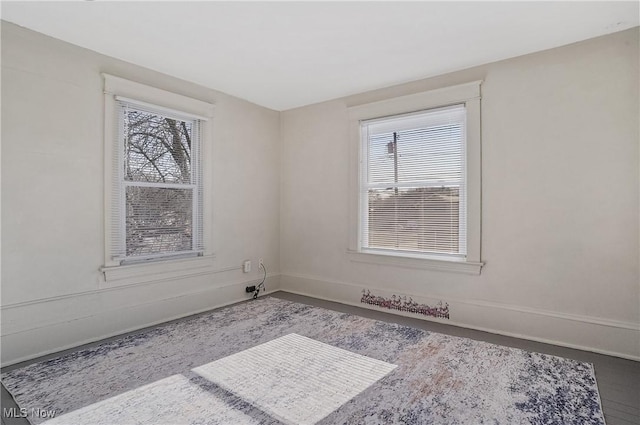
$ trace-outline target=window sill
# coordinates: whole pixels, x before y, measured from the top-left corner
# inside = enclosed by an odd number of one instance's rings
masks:
[[[355,262],[409,268],[431,270],[443,271],[473,275],[479,275],[484,264],[481,262],[470,262],[463,259],[451,258],[444,258],[412,257],[394,254],[363,252],[348,250],[347,252],[351,261]]]
[[[104,281],[110,286],[121,286],[150,281],[180,278],[196,275],[206,274],[214,272],[214,255],[204,256],[142,263],[117,266],[101,267],[100,270],[104,276]]]

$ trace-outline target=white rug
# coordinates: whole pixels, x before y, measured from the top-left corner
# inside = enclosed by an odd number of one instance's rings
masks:
[[[294,425],[313,425],[396,368],[396,365],[357,354],[295,334],[290,334],[194,369],[193,371],[264,411],[285,424]]]
[[[245,414],[241,411],[226,403],[184,376],[180,375],[174,375],[169,377],[74,411],[44,422],[45,425],[144,425],[169,423],[178,424],[192,423],[192,417],[199,417],[206,418],[206,424],[215,425],[259,425],[260,421]]]
[[[360,355],[295,334],[290,334],[196,368],[192,371],[288,425],[313,425],[393,370],[395,365]],[[195,382],[182,375],[174,375],[44,422],[45,425],[81,424],[86,425],[112,425],[116,419],[118,425],[158,424],[164,423],[168,417],[177,423],[188,423],[190,418],[201,416],[206,419],[206,424],[257,425],[261,422],[244,413]]]
[[[292,424],[341,425],[428,424],[451,425],[484,424],[515,425],[605,425],[592,364],[440,334],[267,297],[170,323],[2,373],[2,382],[34,425],[146,424],[151,425],[273,425]],[[42,417],[39,412],[55,413],[55,419],[46,423],[52,416]]]

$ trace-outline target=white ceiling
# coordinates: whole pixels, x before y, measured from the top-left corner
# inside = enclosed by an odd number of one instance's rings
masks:
[[[69,2],[1,2],[2,19],[95,51],[209,87],[276,110],[283,110],[462,69],[550,48],[626,29],[639,25],[639,4],[638,0],[627,2],[451,2],[149,2],[117,2],[95,1]]]

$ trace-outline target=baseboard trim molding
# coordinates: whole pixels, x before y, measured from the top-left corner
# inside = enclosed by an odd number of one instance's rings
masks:
[[[83,323],[90,329],[92,325],[108,318],[122,316],[123,311],[135,312],[143,316],[148,312],[163,305],[170,305],[179,299],[196,300],[202,298],[209,297],[217,301],[200,308],[190,309],[154,320],[139,320],[132,326],[123,326],[108,332],[104,332],[75,340],[67,335],[68,343],[53,346],[49,337],[49,348],[42,347],[14,357],[3,354],[1,368],[112,337],[233,304],[247,300],[247,296],[237,296],[232,294],[241,294],[244,286],[252,283],[255,279],[225,283],[209,288],[177,294],[164,298],[120,308],[102,311],[95,314],[80,316],[23,329],[2,335],[2,345],[6,347],[18,342],[66,331],[67,327],[72,328]],[[385,309],[360,303],[359,298],[364,285],[342,282],[294,273],[277,273],[268,275],[268,279],[272,281],[265,295],[280,291],[392,314],[432,321],[480,331],[613,356],[640,362],[640,353],[636,354],[604,348],[512,331],[498,327],[478,325],[465,321],[455,320],[455,312],[453,320],[441,319]],[[402,295],[411,296],[418,300],[422,299],[443,300],[455,306],[465,305],[473,308],[500,311],[504,314],[533,315],[567,324],[572,322],[587,333],[594,331],[603,335],[607,334],[601,327],[609,328],[613,332],[625,332],[640,342],[640,327],[632,322],[628,322],[540,310],[524,307],[477,300],[461,299],[429,295],[418,295],[401,291]],[[319,291],[297,288],[290,284],[291,279],[314,283],[307,288],[321,287]],[[339,292],[348,292],[350,296],[333,296],[325,293],[333,288]],[[365,289],[387,293],[388,289],[369,287]],[[62,300],[75,297],[58,298]],[[13,304],[12,309],[20,307]],[[120,290],[128,288],[120,286]],[[35,304],[31,302],[23,306]]]
[[[99,314],[113,313],[144,307],[148,305],[177,300],[181,298],[205,294],[214,290],[221,290],[233,286],[239,286],[241,287],[255,284],[257,280],[252,278],[251,280],[231,282],[209,288],[202,289],[195,291],[183,292],[167,297],[155,299],[151,301],[147,301],[124,307],[115,308],[103,311]],[[2,332],[2,337],[33,331],[38,329],[51,327],[79,320],[91,319],[96,314],[86,314],[88,315],[76,316],[54,321],[48,321],[41,325],[28,327],[14,331]],[[80,298],[89,294],[82,293],[74,297],[70,297],[58,298],[56,301],[66,300],[76,298]],[[279,275],[267,275],[267,282],[274,277]],[[23,304],[23,307],[27,306],[31,306],[38,303]],[[125,290],[130,286],[125,287],[119,287],[120,291]],[[54,300],[48,299],[44,303],[52,302]]]
[[[61,321],[2,335],[2,346],[7,347],[11,342],[4,342],[8,338],[20,338],[24,337],[31,338],[43,333],[55,332],[55,328],[81,322],[94,323],[102,321],[107,317],[116,317],[122,315],[122,311],[131,310],[151,310],[165,303],[171,303],[178,299],[187,297],[199,298],[205,295],[214,296],[218,292],[229,290],[235,293],[242,294],[245,286],[249,284],[253,284],[254,280],[237,282],[221,285],[203,290],[190,292],[118,309],[113,309],[102,311],[90,316],[84,316]],[[120,327],[110,332],[101,333],[91,337],[74,340],[68,343],[38,350],[32,353],[24,354],[5,360],[6,356],[3,352],[1,367],[7,367],[22,362],[36,359],[43,356],[103,340],[112,337],[125,334],[164,323],[245,301],[251,300],[250,293],[243,296],[229,297],[220,302],[209,304],[204,307],[185,311],[153,320],[144,320],[132,326]],[[268,295],[280,290],[278,284],[274,284],[260,296]],[[268,277],[277,280],[279,273]]]
[[[242,287],[254,284],[258,281],[254,279],[251,280],[227,283],[210,288],[181,293],[171,296],[124,307],[106,310],[99,314],[113,313],[144,307],[148,305],[177,300],[182,298],[204,294],[208,293],[214,290],[222,290],[230,287],[237,286]],[[3,337],[32,331],[43,328],[51,327],[75,321],[91,319],[96,314],[90,314],[61,320],[48,322],[39,326],[34,326],[10,332],[3,332],[0,336]],[[273,278],[279,275],[267,275],[267,281]],[[62,300],[76,297],[66,297],[57,299]],[[83,293],[77,297],[84,296],[87,294]],[[127,287],[120,287],[121,290]],[[52,300],[47,300],[44,302],[49,302]],[[33,305],[34,303],[24,305]]]
[[[470,329],[549,344],[586,351],[613,356],[636,361],[640,361],[640,353],[635,354],[582,344],[569,342],[554,338],[549,338],[501,329],[496,327],[477,325],[464,321],[455,320],[455,313],[451,313],[454,319],[441,319],[381,308],[361,303],[352,299],[338,297],[292,287],[288,282],[289,278],[305,281],[321,282],[326,288],[329,284],[355,294],[360,294],[365,286],[293,273],[281,273],[281,291],[368,309],[398,315],[452,325]],[[471,307],[490,310],[494,308],[507,314],[511,313],[540,316],[550,320],[565,322],[575,322],[577,326],[587,328],[591,331],[594,325],[600,327],[611,328],[627,333],[631,332],[640,342],[640,327],[634,323],[621,321],[540,310],[530,308],[476,300],[461,299],[431,295],[419,295],[401,291],[394,291],[400,295],[410,296],[417,300],[422,299],[442,300],[454,305],[466,305]],[[391,291],[381,288],[365,287],[373,292],[379,292],[386,293]]]
[[[636,323],[596,317],[557,312],[520,306],[493,302],[481,300],[463,299],[446,296],[446,301],[476,306],[515,311],[515,312],[531,314],[556,318],[617,328],[640,331],[640,323]],[[281,276],[286,276],[303,279],[320,281],[324,281],[333,284],[343,285],[359,289],[365,288],[365,285],[360,285],[351,283],[325,279],[320,277],[291,273],[281,273]],[[444,297],[437,295],[424,294],[420,295],[403,291],[401,294],[414,297],[439,299]],[[373,291],[389,291],[388,289],[366,286],[366,289]],[[449,320],[445,322],[451,323]]]
[[[31,305],[53,302],[67,299],[76,298],[115,291],[121,291],[125,289],[153,285],[168,281],[173,281],[207,275],[212,275],[237,270],[241,270],[241,267],[228,267],[226,268],[221,268],[210,271],[194,273],[178,278],[173,277],[156,279],[152,280],[125,285],[101,287],[97,289],[86,291],[41,298],[36,299],[0,305],[0,311],[13,309]]]

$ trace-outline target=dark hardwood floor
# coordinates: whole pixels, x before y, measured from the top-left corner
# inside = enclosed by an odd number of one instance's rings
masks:
[[[559,356],[592,363],[595,371],[607,425],[640,425],[640,362],[632,361],[604,355],[525,340],[438,323],[395,315],[389,313],[335,303],[278,291],[273,296],[284,299],[357,315],[383,321],[396,323],[435,332],[474,339],[507,346]],[[5,417],[3,409],[17,407],[9,392],[2,385],[2,425],[28,425],[27,419]],[[3,371],[18,368],[28,364],[48,359],[89,346],[119,338],[123,335],[64,351],[7,367]]]

